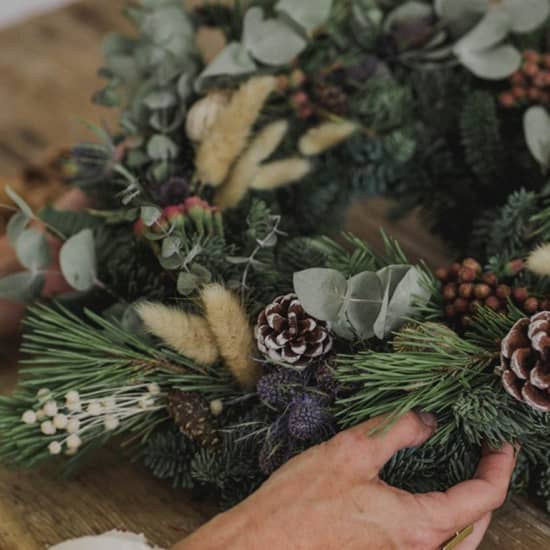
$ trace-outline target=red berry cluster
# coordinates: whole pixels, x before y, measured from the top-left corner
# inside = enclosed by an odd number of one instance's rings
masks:
[[[299,118],[304,120],[309,118],[315,113],[315,108],[309,95],[304,89],[307,82],[307,76],[301,69],[295,68],[288,75],[282,74],[277,77],[278,89],[281,93],[291,93],[291,104]]]
[[[503,107],[510,108],[518,107],[527,104],[550,104],[550,54],[541,54],[533,50],[525,50],[523,53],[523,63],[520,69],[510,77],[511,89],[501,93],[499,99],[500,103]]]
[[[490,272],[484,272],[480,263],[472,258],[467,258],[461,263],[455,263],[448,267],[435,270],[436,277],[443,283],[442,292],[445,303],[445,315],[448,320],[462,328],[469,326],[478,307],[484,306],[500,313],[506,313],[509,298],[513,301],[519,309],[530,315],[534,314],[540,311],[550,309],[550,300],[540,300],[531,294],[526,287],[515,287],[501,283],[496,275]],[[523,261],[515,261],[510,263],[506,270],[509,275],[516,275],[523,267]]]

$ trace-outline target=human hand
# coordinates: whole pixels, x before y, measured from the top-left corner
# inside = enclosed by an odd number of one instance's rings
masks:
[[[7,300],[0,299],[0,339],[10,337],[17,333],[20,327],[20,322],[24,314],[25,309],[24,305],[11,302]],[[47,275],[43,293],[46,298],[66,292],[70,290],[60,273],[57,261],[60,244],[57,239],[50,238],[50,245],[52,249],[53,264]],[[0,241],[0,276],[5,276],[25,269],[19,263],[12,247],[5,236]],[[55,204],[56,208],[63,210],[83,210],[88,204],[88,199],[80,189],[74,189],[62,196]]]
[[[474,532],[456,550],[473,550],[478,547],[490,522],[491,512],[501,506],[505,499],[515,463],[515,452],[510,444],[499,450],[485,450],[474,478],[446,491],[415,495],[390,486],[379,479],[379,472],[386,462],[400,449],[422,445],[434,432],[437,425],[432,415],[408,413],[388,429],[375,431],[384,422],[384,418],[376,418],[339,434],[331,440],[296,457],[274,474],[257,492],[231,511],[221,514],[190,537],[175,546],[172,550],[215,550],[219,549],[260,550],[270,549],[301,550],[335,549],[358,550],[437,550],[460,530],[474,523]]]

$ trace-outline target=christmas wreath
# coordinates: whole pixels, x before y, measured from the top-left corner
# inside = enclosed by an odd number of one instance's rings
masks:
[[[32,467],[52,458],[70,472],[91,452],[114,438],[158,477],[212,496],[224,507],[235,504],[293,456],[346,427],[383,414],[389,423],[410,410],[421,409],[436,414],[440,428],[428,444],[396,453],[381,475],[391,484],[413,491],[441,490],[474,474],[484,441],[495,447],[510,441],[523,446],[511,489],[550,497],[550,244],[550,208],[546,201],[546,177],[550,159],[550,55],[548,49],[549,0],[454,1],[338,0],[252,0],[228,6],[211,4],[187,12],[178,0],[144,0],[126,10],[138,32],[132,37],[112,35],[105,43],[104,87],[93,99],[121,110],[117,130],[94,127],[96,142],[76,146],[64,171],[91,197],[95,208],[74,214],[49,207],[36,212],[10,188],[6,191],[19,209],[9,222],[8,236],[25,270],[0,280],[0,296],[29,303],[22,349],[27,357],[16,392],[0,399],[0,461],[13,466]],[[397,198],[395,214],[420,206],[430,226],[465,259],[436,271],[410,263],[397,242],[384,234],[385,252],[380,255],[354,235],[332,238],[353,198],[371,193]],[[74,292],[54,302],[39,299],[51,257],[47,233],[61,240],[58,268]],[[197,32],[209,26],[224,34],[224,47],[207,62],[196,49]]]

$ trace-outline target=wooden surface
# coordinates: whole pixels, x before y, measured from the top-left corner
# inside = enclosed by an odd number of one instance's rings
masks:
[[[102,83],[95,75],[100,59],[100,39],[105,33],[126,26],[118,11],[125,0],[88,0],[0,32],[0,174],[9,178],[16,175],[24,164],[38,161],[54,147],[63,147],[90,137],[78,120],[103,121],[113,125],[113,114],[92,105],[88,98]],[[139,467],[110,451],[104,451],[76,477],[68,481],[54,478],[46,472],[10,472],[0,467],[0,550],[38,550],[72,537],[99,533],[115,528],[145,533],[152,543],[167,547],[185,536],[209,517],[209,507],[195,503],[184,492],[175,492],[164,484],[153,479]],[[550,517],[522,499],[514,499],[497,514],[482,550],[541,550],[550,548]],[[357,234],[376,240],[379,225],[384,225],[392,234],[400,239],[411,256],[424,258],[434,265],[445,262],[446,252],[442,245],[420,230],[414,218],[393,226],[384,222],[384,202],[372,201],[367,204],[355,204],[351,212],[349,226]],[[16,380],[16,364],[12,345],[0,347],[0,389],[7,392]]]

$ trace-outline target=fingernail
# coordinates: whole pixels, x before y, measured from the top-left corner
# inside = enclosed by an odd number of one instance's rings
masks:
[[[421,421],[427,426],[432,429],[435,429],[437,426],[437,421],[436,417],[432,414],[424,411],[421,411],[417,413]]]

